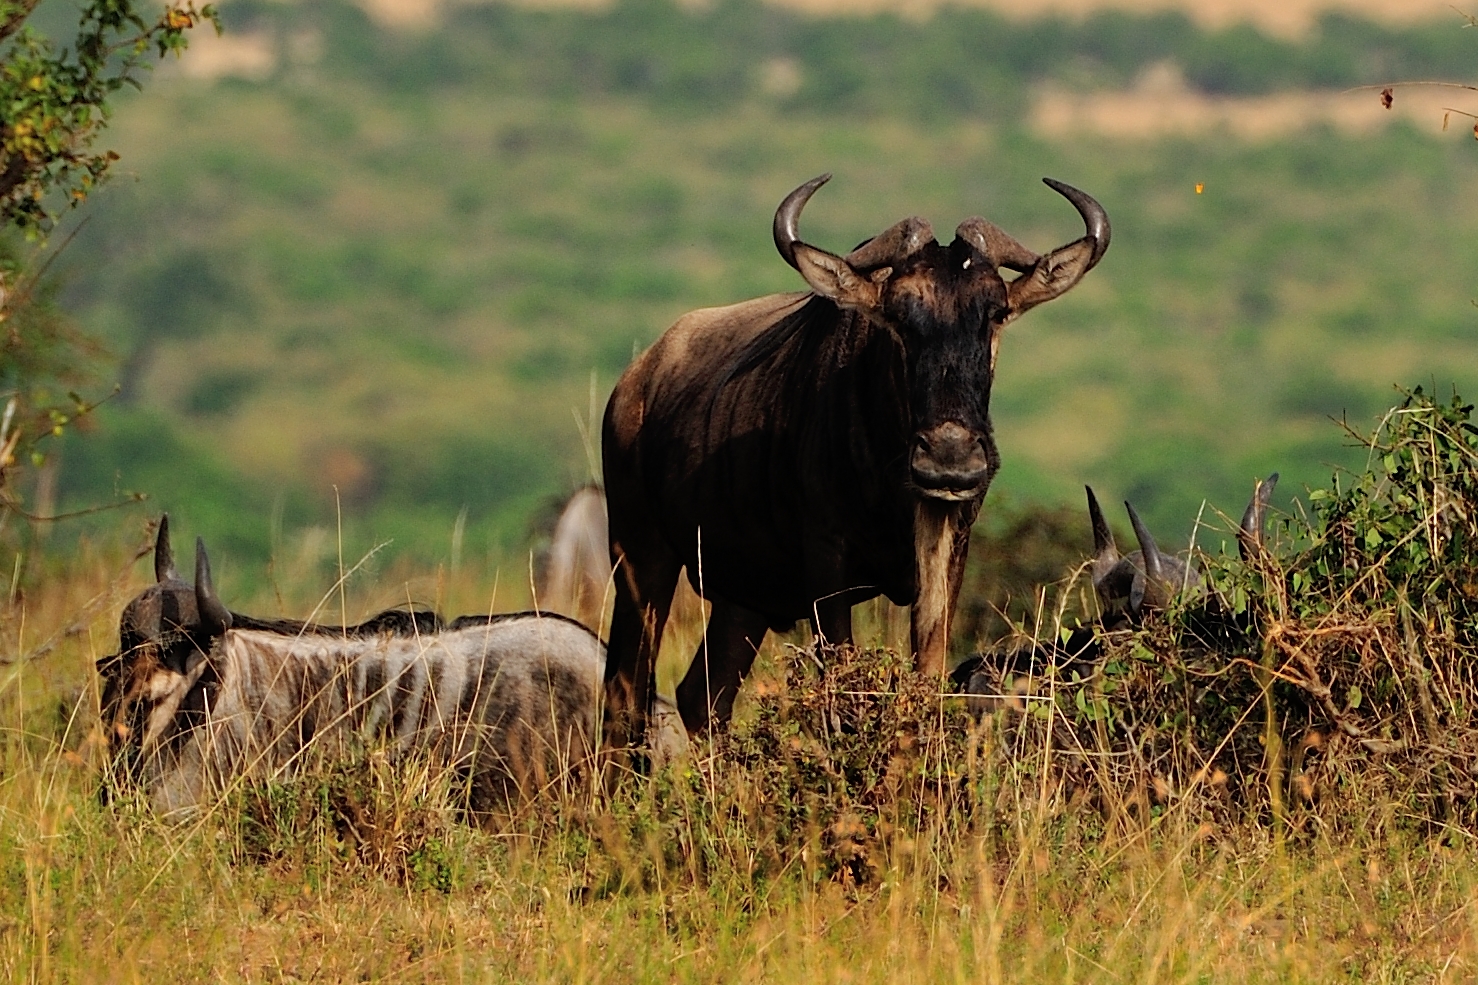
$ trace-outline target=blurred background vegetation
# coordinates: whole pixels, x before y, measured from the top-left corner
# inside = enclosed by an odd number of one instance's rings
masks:
[[[1136,139],[1090,129],[1047,136],[1034,108],[1041,93],[1133,92],[1167,76],[1183,94],[1253,100],[1411,78],[1470,79],[1478,50],[1458,19],[1393,27],[1330,14],[1302,38],[1274,37],[1249,26],[1209,30],[1176,13],[1014,21],[983,10],[943,9],[930,18],[816,18],[746,0],[680,6],[661,0],[623,0],[601,10],[542,10],[496,4],[458,7],[414,28],[385,28],[347,2],[230,0],[220,6],[226,36],[159,73],[143,96],[123,98],[109,138],[123,158],[60,262],[59,304],[106,347],[93,389],[122,388],[53,454],[40,512],[70,510],[142,491],[148,502],[56,528],[52,543],[121,530],[132,540],[144,515],[170,509],[183,534],[207,536],[228,591],[261,584],[271,558],[331,570],[340,518],[347,557],[389,540],[378,563],[477,565],[525,581],[532,519],[589,477],[603,399],[628,360],[685,310],[802,286],[770,244],[770,214],[788,189],[824,169],[838,174],[806,213],[806,238],[840,251],[909,213],[928,216],[939,230],[982,213],[1041,250],[1078,236],[1077,216],[1038,180],[1048,174],[1092,191],[1114,219],[1114,249],[1078,291],[1014,324],[1004,344],[992,406],[1004,464],[986,512],[1042,503],[1080,511],[1085,481],[1108,502],[1130,497],[1165,542],[1186,542],[1202,504],[1239,512],[1256,477],[1281,470],[1280,502],[1352,457],[1330,415],[1365,423],[1395,400],[1394,383],[1477,390],[1478,204],[1470,194],[1478,160],[1466,123],[1443,134],[1437,116],[1357,131],[1314,120],[1253,141],[1224,130]]]

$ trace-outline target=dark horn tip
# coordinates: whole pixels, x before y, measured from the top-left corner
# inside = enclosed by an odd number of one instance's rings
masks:
[[[1147,573],[1160,578],[1160,552],[1154,539],[1130,502],[1126,500],[1124,503],[1143,555]]]
[[[776,210],[773,226],[773,237],[777,249],[790,266],[798,269],[795,257],[795,243],[799,240],[798,223],[800,213],[813,193],[832,178],[832,173],[826,172],[802,184],[788,194]]]
[[[1085,223],[1087,234],[1094,242],[1094,249],[1089,264],[1089,270],[1100,261],[1110,245],[1111,237],[1111,228],[1106,211],[1093,197],[1075,187],[1049,177],[1043,177],[1043,182],[1050,188],[1069,200],[1077,210]]]
[[[1090,516],[1090,522],[1094,537],[1094,547],[1096,555],[1101,556],[1108,550],[1117,551],[1113,536],[1091,486],[1085,485]]]
[[[197,536],[196,552],[195,589],[198,613],[202,621],[202,625],[213,635],[219,635],[230,629],[234,621],[231,613],[220,601],[215,592],[208,555],[202,537]],[[210,621],[209,625],[205,625],[206,619]]]
[[[161,516],[157,529],[154,551],[154,562],[156,582],[162,583],[169,580],[178,580],[170,539],[168,514],[164,512]]]

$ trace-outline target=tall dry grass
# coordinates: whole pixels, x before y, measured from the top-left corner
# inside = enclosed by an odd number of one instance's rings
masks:
[[[135,546],[84,550],[6,601],[0,687],[0,974],[13,981],[387,980],[660,981],[1470,981],[1478,970],[1478,858],[1472,817],[1469,580],[1475,434],[1463,403],[1439,404],[1418,393],[1391,414],[1371,441],[1372,467],[1315,497],[1311,515],[1287,518],[1261,560],[1202,559],[1215,589],[1144,629],[1096,637],[1093,652],[1066,661],[1054,647],[1083,593],[1070,582],[1010,618],[1037,637],[1031,650],[1010,641],[993,651],[1002,689],[982,716],[891,650],[768,646],[729,732],[697,746],[691,761],[649,777],[616,767],[576,778],[483,828],[462,823],[455,785],[424,762],[369,750],[355,762],[323,761],[293,777],[243,783],[213,807],[179,821],[156,817],[135,797],[101,805],[96,795],[102,763],[93,662],[116,645],[115,612],[143,575]],[[408,576],[454,608],[512,596],[511,578],[468,570]],[[894,641],[907,626],[881,606],[863,614],[869,641]],[[332,599],[349,614],[384,603],[385,578]],[[330,593],[298,599],[300,616]]]

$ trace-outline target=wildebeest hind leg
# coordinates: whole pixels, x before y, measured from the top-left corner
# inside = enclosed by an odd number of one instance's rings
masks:
[[[767,620],[763,615],[730,602],[715,599],[703,641],[676,692],[678,708],[686,728],[693,733],[709,727],[716,720],[718,724],[726,723],[731,716],[738,688],[749,671],[767,630]]]
[[[625,548],[615,571],[615,600],[605,673],[604,742],[613,747],[635,746],[642,740],[646,726],[646,719],[654,694],[653,668],[681,568],[678,557],[657,538],[643,538],[640,544],[613,539],[613,554],[617,554],[617,545]]]

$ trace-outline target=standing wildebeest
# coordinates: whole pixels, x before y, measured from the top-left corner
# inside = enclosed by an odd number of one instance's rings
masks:
[[[638,740],[652,696],[652,669],[680,569],[714,605],[705,641],[678,690],[679,711],[690,730],[726,717],[766,629],[786,629],[804,617],[831,643],[851,640],[851,605],[881,594],[912,607],[912,643],[920,671],[942,674],[951,617],[973,522],[998,464],[988,411],[995,361],[1004,327],[1021,314],[1068,291],[1100,260],[1109,244],[1110,226],[1102,206],[1081,191],[1047,178],[1047,184],[1070,201],[1085,221],[1086,236],[1041,256],[983,218],[966,219],[949,245],[940,245],[924,219],[906,218],[842,258],[799,240],[797,220],[808,199],[830,176],[825,174],[795,189],[776,210],[773,237],[782,256],[802,274],[811,292],[774,295],[684,316],[630,366],[615,387],[604,418],[603,453],[616,597],[606,677],[608,741]],[[1022,274],[1009,282],[998,272],[1003,266]]]
[[[340,629],[287,620],[267,621],[232,613],[215,596],[203,543],[197,541],[195,585],[184,584],[174,567],[166,520],[162,520],[155,552],[156,582],[128,604],[120,620],[120,653],[100,660],[103,720],[115,764],[115,779],[139,782],[157,808],[168,811],[193,806],[242,774],[269,775],[292,771],[314,747],[332,750],[338,743],[386,741],[394,754],[421,750],[456,770],[468,783],[468,806],[475,814],[496,808],[514,794],[529,795],[593,752],[605,648],[591,631],[564,617],[533,613],[464,617],[445,627],[432,613],[391,610],[357,626]]]

